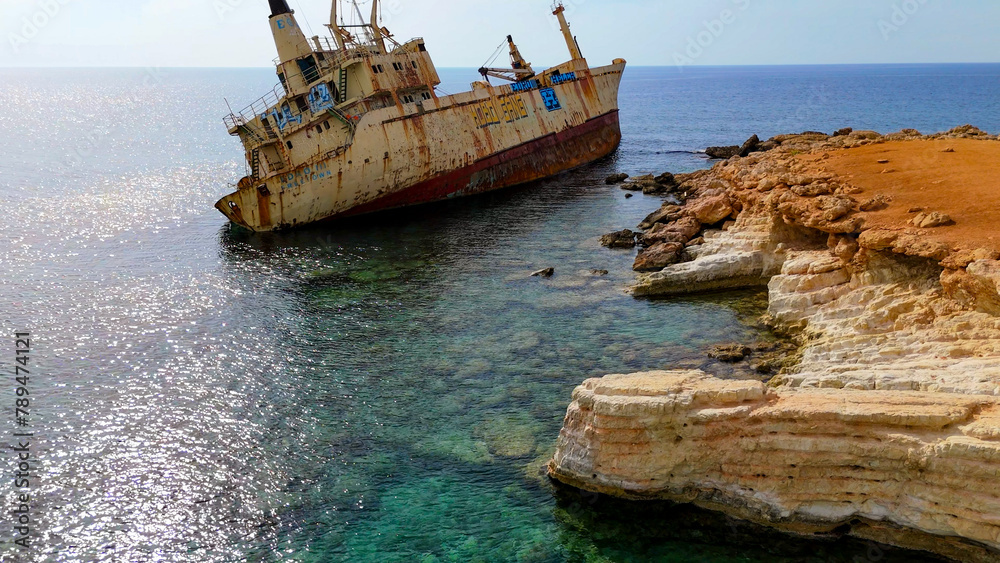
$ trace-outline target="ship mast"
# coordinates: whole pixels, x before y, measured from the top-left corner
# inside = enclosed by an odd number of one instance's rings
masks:
[[[578,44],[571,32],[569,24],[564,16],[565,8],[563,2],[560,0],[553,5],[553,13],[559,20],[560,26],[571,55],[573,60],[584,59]]]
[[[381,53],[386,53],[385,39],[384,41],[383,34],[378,22],[378,0],[372,0],[372,9],[370,21],[370,25],[374,36],[374,41],[379,48]]]
[[[331,3],[331,9],[330,22],[327,27],[329,28],[338,46],[339,50],[344,51],[346,47],[344,36],[338,22],[338,10],[339,0],[333,0]]]

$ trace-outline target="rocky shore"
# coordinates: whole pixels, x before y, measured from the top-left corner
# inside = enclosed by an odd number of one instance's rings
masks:
[[[626,498],[656,498],[696,504],[790,532],[847,534],[966,561],[1000,561],[1000,492],[993,483],[1000,474],[1000,260],[1000,192],[995,186],[1000,141],[972,126],[927,136],[911,129],[885,136],[869,131],[840,130],[833,136],[814,132],[776,137],[763,143],[754,137],[736,151],[713,152],[730,158],[703,172],[632,179],[622,187],[670,198],[635,231],[612,233],[601,242],[611,248],[640,247],[634,268],[640,273],[631,293],[638,297],[665,297],[709,291],[767,286],[769,294],[768,324],[800,346],[795,359],[768,381],[724,381],[700,372],[670,371],[611,376],[587,381],[575,391],[549,472],[554,479],[585,490]]]

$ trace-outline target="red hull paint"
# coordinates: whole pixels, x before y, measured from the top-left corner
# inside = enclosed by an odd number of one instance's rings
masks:
[[[331,220],[448,199],[454,197],[477,194],[513,186],[553,176],[589,163],[611,154],[620,145],[621,135],[618,111],[616,110],[576,127],[537,139],[481,160],[468,166],[388,195],[329,218]]]

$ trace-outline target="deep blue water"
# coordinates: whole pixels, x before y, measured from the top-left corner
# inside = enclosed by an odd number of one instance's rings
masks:
[[[533,186],[394,214],[389,218],[266,236],[234,235],[211,205],[243,174],[242,153],[221,125],[227,99],[238,109],[272,87],[275,80],[270,70],[0,70],[0,238],[0,310],[5,334],[25,327],[34,333],[33,425],[39,462],[37,553],[37,561],[892,561],[891,556],[863,544],[788,541],[678,506],[626,504],[554,490],[539,472],[553,448],[572,388],[588,377],[626,371],[703,364],[710,344],[763,336],[743,321],[753,314],[757,296],[744,294],[643,302],[625,296],[633,254],[601,249],[596,240],[607,231],[632,226],[661,202],[651,197],[628,198],[602,181],[609,173],[682,172],[708,165],[697,152],[710,145],[740,143],[750,135],[844,128],[935,131],[970,122],[993,132],[1000,130],[1000,65],[661,69],[630,68],[621,89],[623,147],[607,160]],[[472,70],[443,70],[444,89],[457,93],[478,76]],[[7,526],[0,531],[4,561],[15,559]],[[550,265],[558,272],[551,281],[528,278],[529,272]],[[3,476],[3,493],[10,498],[12,480]]]

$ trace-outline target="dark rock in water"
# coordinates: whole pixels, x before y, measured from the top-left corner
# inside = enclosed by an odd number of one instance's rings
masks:
[[[675,222],[686,215],[682,207],[675,205],[665,205],[648,216],[640,223],[639,228],[645,230],[650,228],[654,225],[658,223]]]
[[[636,271],[658,271],[670,265],[677,263],[680,259],[684,249],[684,245],[679,243],[671,242],[659,243],[640,252],[635,261],[633,268]]]
[[[752,353],[752,349],[748,346],[739,344],[729,344],[725,345],[718,345],[712,348],[708,355],[710,357],[725,363],[737,363],[743,360]]]
[[[619,173],[621,174],[610,175],[606,180],[606,184],[611,185],[618,184],[623,182],[629,178],[629,174]]]
[[[609,271],[607,270],[593,269],[595,270],[591,270],[591,274],[595,276],[605,276],[609,275]]]
[[[833,135],[834,137],[841,136],[845,136],[849,135],[854,132],[853,128],[848,127],[836,131]]]
[[[605,247],[612,248],[632,248],[636,246],[636,233],[628,229],[624,229],[624,230],[607,234],[601,237],[600,244]]]
[[[728,159],[738,155],[742,147],[733,145],[735,146],[713,147],[708,147],[706,150],[706,154],[713,159]]]
[[[677,186],[678,182],[673,174],[668,172],[665,172],[655,178],[655,181],[663,186],[672,188]]]
[[[628,199],[634,197],[634,194],[630,193],[626,193],[625,198]]]
[[[782,367],[780,363],[774,360],[768,359],[764,359],[762,360],[755,360],[750,363],[750,368],[757,373],[763,375],[775,375]]]
[[[531,274],[531,277],[542,277],[549,278],[554,275],[554,268],[546,268],[535,272]]]
[[[745,157],[752,153],[757,151],[761,141],[760,141],[759,137],[755,134],[746,141],[740,148],[738,155],[741,157]]]

